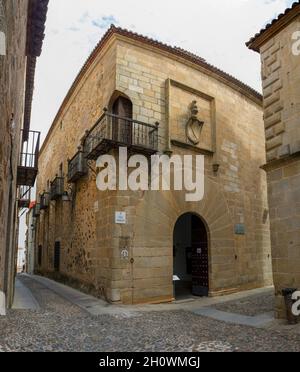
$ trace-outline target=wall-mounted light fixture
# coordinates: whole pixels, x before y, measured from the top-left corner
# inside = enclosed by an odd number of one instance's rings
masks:
[[[216,163],[213,164],[213,171],[214,173],[218,173],[220,166],[220,164],[216,162]]]
[[[69,195],[67,191],[65,191],[62,196],[62,200],[63,202],[67,202],[71,201]]]

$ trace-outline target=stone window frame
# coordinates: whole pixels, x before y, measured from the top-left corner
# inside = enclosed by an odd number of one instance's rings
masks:
[[[187,147],[187,143],[182,143],[171,138],[171,125],[170,121],[171,113],[171,95],[172,87],[174,87],[195,95],[210,102],[211,108],[211,150],[201,148],[191,145],[188,146],[196,151],[201,152],[212,155],[216,154],[217,148],[217,134],[216,111],[216,102],[215,98],[202,91],[196,89],[178,81],[171,79],[166,79],[166,115],[167,137],[167,142],[170,151],[172,145],[183,147]]]

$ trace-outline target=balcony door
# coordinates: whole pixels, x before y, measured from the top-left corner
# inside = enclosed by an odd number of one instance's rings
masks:
[[[112,109],[112,113],[119,117],[114,117],[112,123],[112,139],[117,142],[123,144],[132,145],[132,102],[128,99],[124,97],[120,96],[114,103]]]

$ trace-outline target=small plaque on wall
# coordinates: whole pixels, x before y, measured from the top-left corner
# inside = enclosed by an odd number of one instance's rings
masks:
[[[245,225],[243,224],[236,224],[235,227],[235,234],[238,235],[245,235]]]
[[[115,215],[115,223],[118,224],[126,224],[127,216],[126,217],[126,212],[116,212]]]

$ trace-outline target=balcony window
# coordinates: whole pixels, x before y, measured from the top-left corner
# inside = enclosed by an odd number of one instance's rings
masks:
[[[105,112],[88,133],[85,140],[84,149],[85,155],[87,159],[96,160],[101,155],[106,153],[113,148],[117,148],[123,146],[134,152],[141,153],[148,155],[152,155],[158,151],[158,123],[154,124],[154,125],[131,119],[132,118],[122,117],[112,113]]]
[[[18,167],[17,174],[17,186],[28,186],[33,187],[35,182],[38,171],[38,156],[40,140],[40,132],[32,131],[27,132],[22,131],[21,138],[21,150]]]
[[[31,187],[29,186],[20,186],[18,190],[18,207],[22,209],[25,208],[29,208],[31,199]]]
[[[126,98],[121,96],[116,99],[112,107],[112,114],[114,115],[112,118],[112,140],[122,143],[131,144],[132,140],[132,115],[133,111],[132,102]]]
[[[87,174],[87,166],[86,159],[84,155],[83,151],[78,151],[74,157],[69,161],[68,166],[68,183],[72,183],[77,181],[80,178]]]
[[[40,196],[40,209],[43,210],[47,209],[49,207],[50,201],[50,194],[49,192],[45,192],[41,195]]]
[[[51,182],[50,191],[50,199],[52,200],[56,200],[63,196],[64,190],[64,178],[62,177],[57,177]]]

